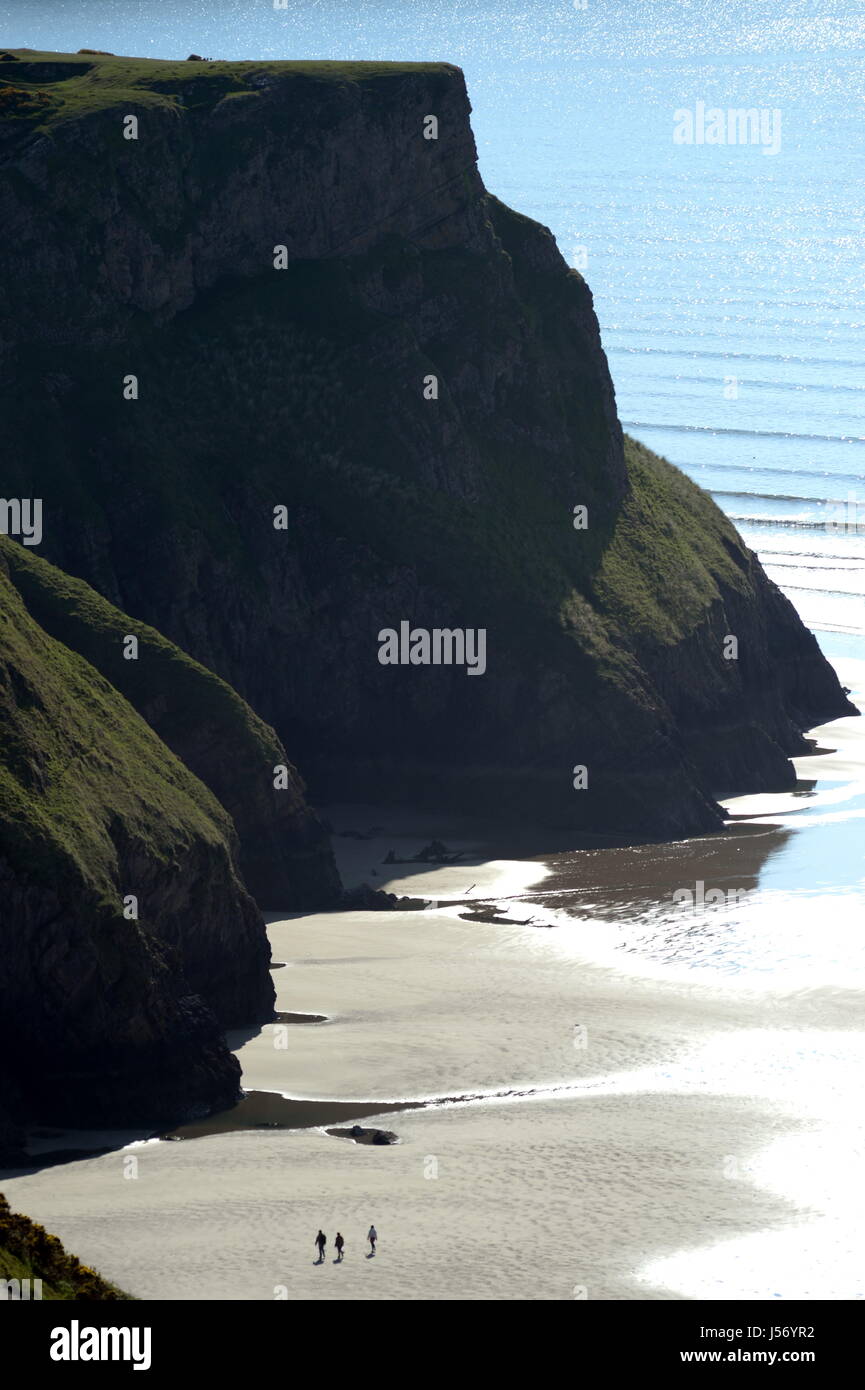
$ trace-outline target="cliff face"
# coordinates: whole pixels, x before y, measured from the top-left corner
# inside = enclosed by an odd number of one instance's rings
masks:
[[[46,94],[42,112],[26,101],[1,136],[8,170],[0,211],[17,252],[2,306],[13,327],[4,347],[4,432],[12,461],[6,491],[45,499],[44,553],[231,682],[276,729],[316,797],[400,798],[481,807],[597,830],[685,835],[720,825],[716,795],[791,784],[789,754],[802,749],[802,728],[851,710],[810,635],[709,498],[668,465],[623,438],[588,287],[563,261],[549,233],[488,196],[478,174],[462,73],[448,65],[184,64],[100,59],[27,58],[0,75]],[[486,629],[487,669],[379,664],[377,633],[407,620],[415,627]],[[572,767],[588,766],[588,789],[572,789]],[[124,117],[138,115],[138,140],[123,139]],[[588,507],[588,529],[573,528],[577,505]],[[138,399],[123,399],[123,382],[138,377]],[[438,119],[438,140],[423,139],[428,116]],[[286,269],[273,268],[277,246],[286,247]],[[728,635],[738,638],[737,658],[724,655]]]
[[[165,323],[225,276],[259,276],[272,265],[274,242],[286,244],[290,260],[361,254],[392,232],[431,248],[489,249],[467,97],[460,71],[445,64],[192,64],[59,56],[52,69],[29,56],[13,66],[0,62],[0,79],[39,89],[51,99],[48,115],[5,122],[7,150],[16,172],[3,193],[12,258],[4,303],[15,317],[29,314],[52,337],[57,330],[59,299],[75,299],[76,323],[67,325],[68,340],[117,339],[142,311]],[[38,275],[32,260],[34,216],[65,225],[67,235],[38,251]],[[439,116],[439,140],[423,141],[420,130],[425,113]],[[124,118],[132,113],[139,121],[138,140],[124,140]]]
[[[232,820],[210,791],[188,771],[114,687],[89,663],[38,625],[9,576],[18,561],[12,541],[0,541],[0,959],[0,1107],[0,1146],[13,1153],[19,1138],[7,1116],[88,1125],[158,1124],[228,1106],[239,1096],[239,1066],[226,1048],[220,1025],[269,1016],[273,1002],[269,949],[261,915],[238,877],[239,846]],[[35,561],[44,588],[51,583],[51,566]]]
[[[59,571],[22,546],[0,539],[0,559],[32,616],[46,632],[85,658],[123,694],[183,764],[211,790],[230,816],[237,839],[237,867],[246,886],[261,908],[279,910],[319,909],[335,905],[342,891],[328,837],[319,819],[306,803],[304,786],[276,735],[231,688],[155,631],[115,608],[85,583]],[[232,967],[233,988],[248,969],[257,969],[256,960],[240,957]],[[241,1020],[245,1005],[241,999],[223,1004],[219,1010]],[[125,659],[124,646],[130,635],[139,643],[136,660]],[[200,971],[211,954],[203,941]],[[278,790],[274,785],[276,769],[284,769]]]

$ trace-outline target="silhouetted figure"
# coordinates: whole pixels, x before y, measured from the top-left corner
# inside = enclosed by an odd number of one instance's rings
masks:
[[[320,1229],[315,1241],[319,1254],[319,1262],[323,1262],[326,1243],[326,1236]]]
[[[368,1238],[371,1248],[371,1254],[374,1255],[376,1250],[377,1233],[374,1225],[371,1225],[368,1233]]]
[[[343,1259],[344,1240],[341,1234],[338,1231],[335,1238],[335,1247],[337,1251],[337,1258],[338,1262]]]

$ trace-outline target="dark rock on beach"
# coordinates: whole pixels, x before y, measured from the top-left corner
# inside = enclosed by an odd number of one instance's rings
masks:
[[[327,1133],[334,1137],[351,1138],[355,1143],[376,1146],[388,1146],[397,1142],[398,1136],[393,1132],[353,1125],[349,1128],[327,1128]]]
[[[380,890],[374,889],[366,883],[344,891],[338,903],[338,911],[413,911],[422,910],[426,905],[425,899],[404,896],[402,897]]]

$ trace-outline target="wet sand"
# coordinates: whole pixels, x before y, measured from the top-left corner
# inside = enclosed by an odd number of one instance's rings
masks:
[[[179,1126],[158,1136],[165,1140],[187,1140],[251,1129],[293,1129],[318,1128],[412,1108],[412,1101],[383,1104],[379,1101],[358,1102],[298,1100],[272,1092],[250,1090],[237,1106],[204,1119]]]

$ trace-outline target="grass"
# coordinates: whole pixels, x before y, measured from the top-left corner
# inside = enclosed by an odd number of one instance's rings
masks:
[[[297,79],[303,88],[310,83],[375,85],[394,83],[419,73],[450,81],[455,70],[446,63],[274,61],[184,61],[88,54],[69,54],[10,49],[18,61],[0,63],[0,81],[38,88],[50,98],[51,109],[42,122],[46,131],[60,121],[96,111],[120,108],[134,114],[151,108],[176,109],[211,108],[223,99],[241,96],[257,99],[263,81]],[[41,113],[32,112],[35,120]]]
[[[599,609],[641,643],[649,639],[656,645],[675,645],[703,620],[707,607],[720,597],[719,583],[746,593],[750,584],[744,571],[744,548],[739,536],[708,494],[673,466],[634,440],[626,439],[626,451],[631,487],[592,584]]]
[[[181,744],[193,728],[211,725],[221,730],[226,742],[250,765],[270,768],[283,757],[274,733],[227,684],[153,628],[126,615],[84,582],[68,575],[29,550],[0,538],[0,554],[8,565],[10,575],[29,612],[47,632],[92,664],[139,712],[157,710],[161,737],[171,746]],[[124,638],[134,634],[139,644],[138,661],[123,658]]]
[[[227,847],[234,835],[233,822],[211,792],[176,758],[125,698],[86,660],[47,634],[34,620],[3,568],[3,556],[14,543],[0,537],[0,664],[5,678],[0,689],[0,722],[5,730],[0,759],[0,819],[4,833],[4,852],[14,868],[43,889],[54,888],[61,896],[86,885],[95,900],[118,905],[116,831],[118,823],[149,858],[169,867],[196,840]]]
[[[81,668],[104,678],[117,697],[113,711],[105,715],[111,767],[120,773],[119,784],[97,776],[94,763],[102,736],[94,736],[86,773],[103,830],[108,806],[123,814],[123,778],[131,765],[111,747],[112,716],[134,762],[142,759],[141,789],[159,810],[174,851],[210,824],[209,842],[223,848],[252,895],[270,903],[321,906],[339,893],[339,883],[325,838],[304,800],[304,788],[275,733],[228,684],[148,625],[122,612],[83,581],[61,571],[24,546],[0,536],[0,585],[5,571],[23,605],[17,620],[38,625],[39,641],[56,641],[54,662],[71,700],[68,718],[59,703],[48,718],[67,736],[82,713],[81,690],[63,666],[84,659]],[[43,698],[40,673],[27,671],[21,642],[12,667],[20,748],[5,766],[5,791],[0,791],[0,808],[12,816],[24,858],[31,864],[56,854],[58,829],[72,818],[70,829],[60,837],[60,844],[82,843],[81,869],[102,863],[97,889],[105,896],[105,878],[111,878],[110,829],[83,835],[76,808],[61,805],[61,780],[51,775],[52,799],[26,796],[41,738],[38,719],[25,691],[31,688]],[[278,792],[273,787],[273,768],[285,764],[289,770],[289,788]],[[131,635],[138,640],[137,660],[124,659],[124,644]],[[161,761],[159,784],[151,786],[148,774]],[[84,704],[92,706],[97,696],[90,690]],[[72,782],[78,777],[78,762],[71,764]],[[76,736],[84,746],[88,737],[83,729]],[[0,785],[4,778],[4,758],[0,755]],[[165,861],[157,841],[147,840]],[[138,820],[125,826],[137,835]],[[47,841],[40,849],[37,826]]]

